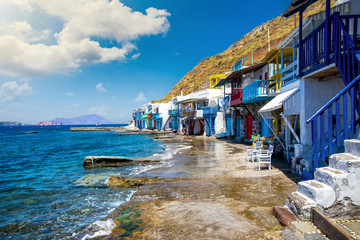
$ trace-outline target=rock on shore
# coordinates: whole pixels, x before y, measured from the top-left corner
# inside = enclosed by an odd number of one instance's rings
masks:
[[[109,179],[108,183],[107,185],[109,186],[124,187],[141,186],[145,184],[148,184],[160,181],[163,181],[163,179],[156,178],[140,177],[127,177],[115,176],[111,176]]]
[[[84,158],[83,166],[84,168],[105,167],[118,167],[128,165],[137,164],[141,164],[145,163],[147,164],[158,163],[159,161],[140,158],[127,158],[115,156],[88,156]]]

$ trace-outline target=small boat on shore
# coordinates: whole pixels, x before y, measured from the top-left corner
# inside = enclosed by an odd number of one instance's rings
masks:
[[[25,132],[25,134],[34,134],[38,132],[36,131],[29,131]]]

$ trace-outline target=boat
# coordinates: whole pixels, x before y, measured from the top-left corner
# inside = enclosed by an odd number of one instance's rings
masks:
[[[34,134],[38,132],[36,131],[28,131],[24,133],[28,134]]]

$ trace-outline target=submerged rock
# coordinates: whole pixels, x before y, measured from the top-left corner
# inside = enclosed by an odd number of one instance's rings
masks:
[[[116,167],[128,165],[139,164],[147,163],[149,164],[154,163],[158,163],[159,161],[140,158],[127,158],[115,156],[88,156],[84,158],[83,166],[84,168],[105,167]]]
[[[148,184],[160,181],[163,181],[163,179],[157,178],[139,177],[128,177],[114,176],[109,177],[108,186],[125,187],[137,186],[141,186],[145,184]]]

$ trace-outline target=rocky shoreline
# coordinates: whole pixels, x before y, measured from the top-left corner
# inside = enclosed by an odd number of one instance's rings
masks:
[[[285,229],[273,215],[273,208],[285,199],[288,194],[297,188],[295,175],[291,175],[287,168],[286,160],[275,160],[272,170],[263,169],[258,171],[256,163],[246,161],[245,145],[232,143],[211,138],[182,136],[177,135],[172,138],[162,138],[163,144],[176,146],[185,144],[192,147],[187,149],[183,149],[170,160],[170,166],[162,167],[145,172],[134,178],[113,177],[109,179],[109,185],[118,187],[139,186],[138,190],[129,201],[121,205],[108,215],[105,220],[112,219],[116,225],[108,236],[101,237],[105,239],[261,239],[281,239],[281,232]],[[287,175],[294,177],[292,181]]]

